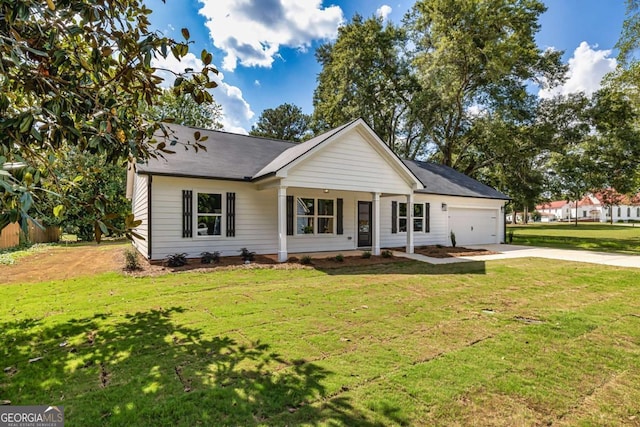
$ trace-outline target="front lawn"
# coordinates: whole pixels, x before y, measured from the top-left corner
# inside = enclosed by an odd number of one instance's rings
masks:
[[[627,226],[598,223],[579,223],[577,227],[572,223],[556,223],[548,224],[533,223],[525,225],[508,226],[507,232],[514,232],[513,244],[572,249],[578,249],[633,254],[640,255],[640,224],[634,226]]]
[[[14,405],[57,404],[65,406],[67,425],[170,426],[251,425],[472,425],[630,425],[640,421],[640,369],[640,290],[636,270],[533,259],[435,266],[414,262],[329,270],[301,269],[234,270],[203,273],[184,273],[134,279],[117,273],[46,283],[2,286],[0,302],[0,355],[4,372],[0,374],[0,398]]]

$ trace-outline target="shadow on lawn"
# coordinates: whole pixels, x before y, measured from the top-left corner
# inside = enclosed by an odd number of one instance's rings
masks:
[[[0,400],[10,400],[12,405],[53,404],[64,405],[67,421],[72,425],[247,425],[262,423],[270,425],[335,422],[347,425],[377,425],[353,407],[347,397],[339,395],[313,406],[307,403],[324,400],[326,392],[322,381],[332,373],[321,366],[301,360],[289,361],[271,351],[268,344],[260,342],[240,343],[230,336],[209,338],[199,329],[177,324],[171,319],[175,314],[186,313],[180,306],[121,316],[101,314],[52,326],[47,325],[38,320],[26,320],[1,324],[0,353],[6,368],[0,383]],[[36,357],[43,358],[30,363]]]
[[[329,266],[318,265],[314,264],[313,267],[317,270],[329,275],[352,275],[375,274],[408,275],[436,275],[459,274],[486,274],[486,263],[483,261],[469,261],[446,264],[430,264],[419,261],[413,261],[403,260],[400,262],[394,262],[383,264],[353,266],[337,264]]]

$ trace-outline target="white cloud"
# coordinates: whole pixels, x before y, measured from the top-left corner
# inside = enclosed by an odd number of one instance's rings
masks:
[[[559,95],[565,95],[582,92],[589,96],[600,88],[602,79],[608,72],[614,71],[617,65],[617,59],[610,57],[612,50],[597,50],[597,45],[591,47],[588,43],[583,41],[575,50],[573,55],[568,61],[569,69],[567,73],[565,84],[549,89],[540,89],[539,96],[543,98],[550,98]]]
[[[255,115],[249,104],[243,97],[242,91],[237,87],[225,83],[223,72],[216,75],[212,75],[212,79],[218,83],[218,87],[211,91],[216,102],[222,106],[222,119],[223,129],[230,132],[247,134],[248,121]],[[166,80],[162,83],[164,87],[172,87],[175,77],[171,72],[161,70],[163,69],[170,70],[174,72],[184,72],[185,68],[191,68],[195,71],[201,71],[203,68],[203,62],[192,53],[188,53],[180,62],[171,54],[166,58],[160,57],[152,61],[152,66],[158,69],[156,73]]]
[[[262,86],[261,85],[261,82],[260,81],[256,79],[255,81],[254,79],[254,85],[258,87]]]
[[[385,4],[380,7],[376,10],[376,16],[380,17],[384,20],[386,20],[390,14],[391,14],[392,10],[391,6]]]
[[[222,65],[225,70],[233,71],[239,63],[248,67],[257,66],[270,68],[281,47],[285,46],[304,50],[309,47],[313,40],[322,39],[332,39],[336,37],[338,27],[344,20],[342,9],[338,6],[330,6],[323,9],[321,0],[199,0],[203,5],[199,12],[207,19],[206,24],[215,47],[224,51],[226,55]]]

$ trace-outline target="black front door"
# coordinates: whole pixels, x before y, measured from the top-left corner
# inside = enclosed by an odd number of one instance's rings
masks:
[[[358,201],[358,247],[370,247],[372,244],[372,202],[368,202]]]

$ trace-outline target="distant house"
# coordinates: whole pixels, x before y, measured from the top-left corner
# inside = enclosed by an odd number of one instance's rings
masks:
[[[367,249],[378,255],[382,248],[406,247],[407,252],[413,252],[414,245],[450,244],[450,232],[455,233],[458,245],[497,243],[503,242],[505,195],[448,167],[424,162],[402,160],[382,141],[361,118],[299,144],[282,141],[174,125],[167,125],[181,141],[192,139],[195,132],[207,137],[205,151],[177,149],[175,153],[137,165],[128,176],[128,191],[135,217],[143,221],[136,231],[144,238],[134,240],[135,247],[148,259],[159,260],[173,253],[184,253],[195,258],[202,252],[218,251],[223,255],[237,255],[243,246],[260,254],[277,254],[279,261],[285,261],[291,253]]]
[[[543,215],[555,216],[556,220],[570,221],[576,219],[576,206],[578,221],[608,222],[612,221],[612,216],[614,222],[640,221],[640,194],[633,197],[622,195],[611,189],[606,189],[598,192],[589,193],[577,202],[557,201],[550,202],[536,206],[536,210]],[[545,216],[542,216],[540,220],[545,221]]]
[[[570,218],[570,212],[571,204],[566,201],[561,200],[557,201],[547,202],[537,206],[535,208],[541,216],[541,222],[549,222],[567,220]]]

